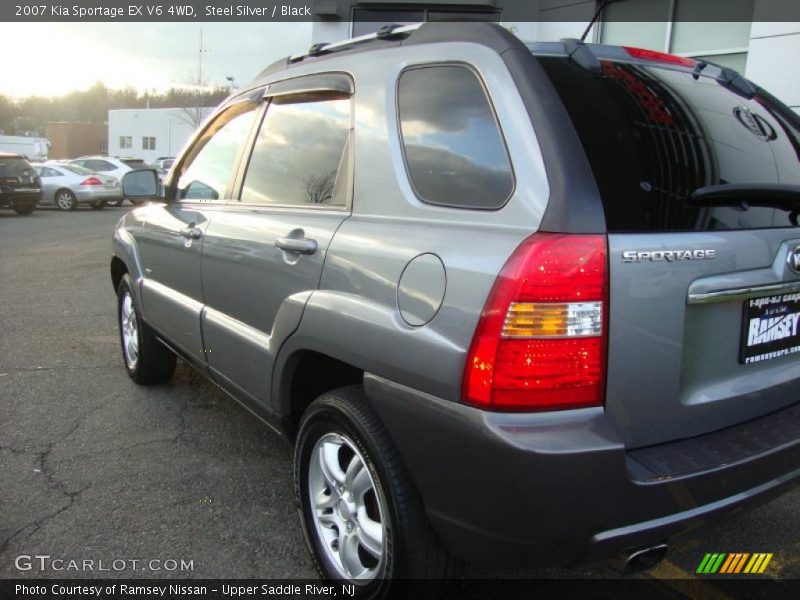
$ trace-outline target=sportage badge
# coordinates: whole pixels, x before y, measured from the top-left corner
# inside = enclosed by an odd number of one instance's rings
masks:
[[[715,258],[715,250],[711,249],[706,250],[700,249],[680,249],[680,250],[622,251],[623,262],[627,263],[636,262],[658,262],[660,261],[673,262],[689,260],[709,260]]]

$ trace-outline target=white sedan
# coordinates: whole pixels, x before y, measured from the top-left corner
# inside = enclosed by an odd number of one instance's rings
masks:
[[[122,199],[122,191],[118,180],[114,177],[91,171],[80,166],[68,163],[61,163],[50,162],[31,165],[40,177],[42,190],[42,197],[39,204],[46,205],[51,205],[66,211],[75,209],[79,204],[88,204],[94,209],[101,209],[108,203],[115,203]]]

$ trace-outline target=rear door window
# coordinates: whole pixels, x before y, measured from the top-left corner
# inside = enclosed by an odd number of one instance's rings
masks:
[[[115,170],[117,167],[108,161],[96,159],[86,160],[83,164],[88,168],[94,171],[99,172],[106,172]]]
[[[720,230],[754,229],[791,226],[790,211],[757,206],[694,207],[688,202],[691,193],[699,187],[722,184],[800,184],[800,154],[797,119],[786,114],[786,108],[770,98],[747,99],[720,85],[715,79],[702,75],[695,79],[690,72],[646,65],[601,60],[601,70],[595,74],[562,57],[539,57],[540,62],[548,73],[572,120],[588,158],[602,198],[609,232]]]
[[[504,205],[513,191],[514,181],[511,165],[502,135],[493,110],[482,84],[475,72],[463,65],[441,65],[436,66],[412,68],[402,73],[398,85],[398,110],[405,161],[412,185],[419,198],[427,203],[452,207],[478,209],[497,209]]]
[[[349,94],[324,93],[274,98],[269,106],[256,140],[244,180],[241,202],[270,205],[319,207],[326,206],[346,206],[350,192],[344,184],[349,178],[348,143],[351,131],[351,99]]]

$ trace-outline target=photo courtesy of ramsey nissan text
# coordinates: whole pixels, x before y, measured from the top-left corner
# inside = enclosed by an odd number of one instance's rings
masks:
[[[800,5],[777,0],[14,0],[0,9],[0,599],[188,599],[532,600],[551,597],[668,600],[769,600],[800,597]]]

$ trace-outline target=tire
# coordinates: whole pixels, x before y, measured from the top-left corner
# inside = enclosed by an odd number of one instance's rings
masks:
[[[118,207],[122,205],[123,201],[123,199],[119,198],[121,199],[110,200],[106,202],[106,206]]]
[[[18,202],[13,205],[13,209],[18,215],[22,215],[26,216],[32,214],[36,207],[36,202]]]
[[[67,189],[59,189],[54,196],[54,203],[57,208],[64,211],[74,211],[77,207],[77,199],[71,191]]]
[[[90,206],[94,210],[102,210],[106,205],[106,201],[93,201]]]
[[[165,383],[172,377],[176,367],[176,355],[161,343],[147,324],[141,319],[131,295],[130,277],[125,273],[118,287],[118,322],[120,330],[120,340],[124,363],[128,374],[137,384],[146,385]]]
[[[393,442],[360,386],[341,388],[325,394],[310,405],[302,417],[295,449],[294,462],[295,498],[305,537],[318,571],[325,578],[356,584],[357,595],[362,598],[385,598],[403,593],[419,597],[438,593],[445,578],[453,575],[458,564],[442,549],[425,516],[421,500]],[[363,581],[353,577],[362,568]],[[316,506],[312,506],[312,497],[320,499]],[[336,548],[349,548],[346,555]]]

